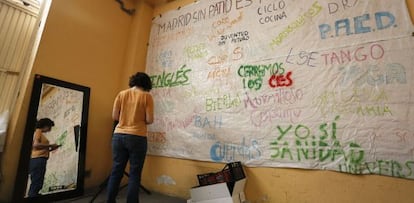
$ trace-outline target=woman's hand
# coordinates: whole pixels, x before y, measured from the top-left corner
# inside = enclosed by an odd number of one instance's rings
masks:
[[[52,143],[49,147],[49,151],[53,151],[59,148],[61,145],[53,144]]]

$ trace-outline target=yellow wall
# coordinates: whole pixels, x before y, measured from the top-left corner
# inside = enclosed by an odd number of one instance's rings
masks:
[[[414,0],[406,0],[408,9],[409,9],[411,18],[411,21],[414,22]]]
[[[297,169],[263,168],[244,168],[248,178],[245,190],[247,199],[254,203],[299,202],[397,202],[414,202],[414,181],[381,176],[372,175],[360,176],[328,171],[305,170]],[[145,167],[143,177],[143,185],[152,190],[171,195],[189,198],[189,188],[198,185],[196,175],[203,173],[221,170],[224,165],[220,164],[176,159],[152,156],[148,156],[145,163]],[[192,0],[179,0],[174,2],[154,9],[154,16],[167,11],[172,10],[190,3],[195,2]],[[175,184],[158,184],[157,179],[163,176],[171,177],[175,182]],[[414,10],[414,4],[412,0],[408,0],[410,10]]]
[[[114,1],[90,0],[76,0],[64,1],[54,0],[52,4],[33,68],[29,76],[30,79],[22,89],[19,100],[13,115],[6,142],[5,151],[0,155],[2,177],[0,184],[0,202],[9,202],[14,188],[14,182],[18,165],[19,156],[26,120],[34,74],[39,74],[91,87],[89,115],[86,160],[86,170],[91,171],[91,176],[85,179],[85,188],[97,186],[104,180],[110,171],[111,161],[110,141],[112,126],[111,115],[113,100],[121,85],[121,77],[125,59],[132,17],[123,12],[119,8],[119,4]]]
[[[128,44],[127,51],[125,59],[125,67],[122,73],[121,80],[122,84],[121,85],[122,88],[126,88],[128,85],[129,77],[133,74],[138,71],[145,71],[146,60],[147,50],[147,45],[149,40],[149,36],[152,23],[153,8],[147,4],[142,1],[139,1],[136,6],[136,13],[133,18],[132,25],[129,36],[128,40]]]

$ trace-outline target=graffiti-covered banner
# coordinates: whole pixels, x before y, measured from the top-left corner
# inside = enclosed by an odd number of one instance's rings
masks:
[[[151,77],[154,88],[152,92],[155,100],[155,122],[148,133],[150,154],[189,159],[219,162],[241,161],[248,166],[285,167],[332,170],[356,174],[375,174],[414,179],[414,140],[413,83],[414,51],[413,30],[405,0],[388,1],[350,0],[319,0],[315,1],[301,0],[218,0],[212,1],[202,0],[190,5],[157,16],[153,21],[147,59],[147,71]]]

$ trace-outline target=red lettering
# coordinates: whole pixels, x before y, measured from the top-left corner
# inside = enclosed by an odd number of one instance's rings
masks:
[[[384,55],[385,51],[383,47],[382,46],[378,44],[375,44],[371,46],[371,57],[376,60],[381,59]],[[374,50],[375,52],[374,48],[376,47],[379,48],[378,53],[376,53],[380,55],[378,56],[374,56]]]
[[[359,51],[364,49],[364,47],[359,47],[355,52],[354,56],[357,62],[358,61],[365,61],[367,59],[367,55],[365,54],[361,54],[362,56],[362,58],[359,58],[360,54],[359,55]]]
[[[331,65],[339,65],[357,61],[358,62],[370,60],[379,60],[383,58],[385,54],[385,51],[383,47],[379,44],[372,44],[367,47],[361,46],[362,47],[357,47],[353,50],[349,50],[349,49],[334,51],[327,53],[325,53],[320,55],[323,59],[325,63],[326,66]]]
[[[292,85],[293,83],[291,76],[292,72],[291,71],[287,73],[285,77],[283,74],[277,75],[272,75],[269,80],[269,86],[273,88],[286,86],[287,87]]]

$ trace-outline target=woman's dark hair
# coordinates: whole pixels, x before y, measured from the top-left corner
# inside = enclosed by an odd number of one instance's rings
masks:
[[[152,83],[150,77],[145,73],[141,72],[137,72],[137,73],[131,76],[129,80],[129,87],[134,87],[134,86],[143,88],[144,90],[149,92],[152,88]]]
[[[36,129],[41,129],[45,127],[50,127],[50,128],[54,126],[55,125],[53,121],[51,119],[47,118],[43,118],[39,120],[36,123]]]

